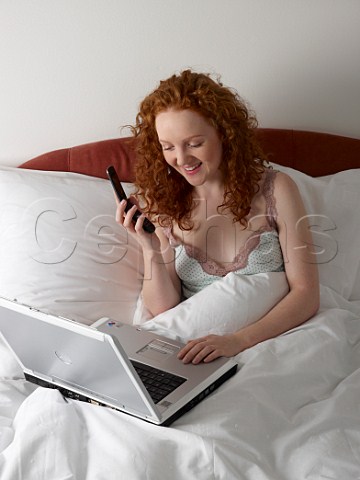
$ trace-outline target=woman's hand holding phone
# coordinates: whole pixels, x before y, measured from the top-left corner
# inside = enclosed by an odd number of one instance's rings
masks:
[[[145,221],[145,216],[142,214],[138,215],[137,212],[139,212],[136,205],[132,204],[129,208],[129,201],[123,200],[117,203],[116,217],[116,221],[123,226],[131,233],[139,233],[146,237],[150,237],[149,232],[146,232],[143,226],[143,222]]]
[[[148,233],[153,233],[155,230],[155,225],[147,218],[142,216],[142,212],[138,210],[137,206],[128,199],[124,190],[122,186],[119,178],[114,167],[109,165],[106,172],[118,199],[120,204],[117,211],[120,211],[118,221],[123,224],[127,221],[125,220],[130,218],[134,225],[136,224],[140,216],[140,220],[142,228]],[[121,215],[124,216],[124,220],[122,220]]]
[[[154,234],[150,234],[144,230],[143,223],[146,218],[142,213],[134,223],[134,214],[138,207],[134,205],[129,209],[125,200],[120,201],[122,202],[117,201],[116,217],[115,218],[117,223],[123,226],[134,239],[138,242],[142,249],[144,256],[144,261],[146,257],[152,261],[153,255],[159,253],[161,250],[161,243],[158,237],[159,229]]]

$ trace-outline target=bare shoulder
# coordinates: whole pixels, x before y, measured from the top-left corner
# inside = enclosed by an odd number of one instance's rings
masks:
[[[286,192],[298,192],[298,188],[296,182],[287,174],[283,172],[277,170],[274,182],[274,188],[277,192],[286,194]]]
[[[296,204],[303,207],[303,203],[302,198],[300,192],[296,183],[290,176],[285,173],[281,172],[277,172],[274,181],[274,195],[278,207],[285,206],[290,206]]]

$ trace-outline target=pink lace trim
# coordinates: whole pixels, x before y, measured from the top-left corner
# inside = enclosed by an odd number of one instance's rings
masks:
[[[249,237],[232,262],[226,267],[222,266],[217,262],[209,257],[199,248],[178,242],[173,236],[171,227],[164,229],[164,233],[169,239],[170,244],[175,247],[181,245],[183,245],[188,256],[195,259],[201,266],[204,271],[209,274],[219,276],[224,276],[230,272],[245,268],[247,266],[249,256],[259,245],[262,234],[276,230],[276,223],[275,219],[277,215],[276,202],[273,194],[274,190],[274,181],[277,170],[268,169],[261,190],[266,202],[266,216],[267,224],[258,229]]]
[[[276,200],[274,196],[274,183],[275,177],[278,172],[277,170],[269,169],[266,172],[266,177],[265,177],[262,189],[262,193],[265,199],[266,203],[266,210],[267,220],[269,225],[272,229],[276,229],[276,222],[275,220],[277,216],[276,204]]]
[[[206,254],[196,247],[192,247],[188,245],[184,244],[185,250],[188,256],[198,261],[204,271],[209,274],[219,276],[225,276],[227,273],[245,268],[247,265],[249,256],[258,246],[260,242],[261,236],[263,233],[272,231],[272,229],[268,227],[264,227],[258,230],[248,238],[246,242],[234,259],[227,267],[221,265],[213,259],[208,258]]]

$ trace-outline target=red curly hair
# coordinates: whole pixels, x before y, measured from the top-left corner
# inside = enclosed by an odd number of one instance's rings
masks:
[[[224,178],[224,200],[219,209],[227,209],[234,215],[234,220],[246,225],[245,217],[249,213],[252,199],[259,188],[259,183],[267,160],[258,143],[254,133],[257,123],[255,116],[249,111],[244,102],[235,91],[223,86],[220,81],[211,79],[210,75],[187,70],[160,82],[159,86],[141,102],[135,125],[131,127],[137,146],[137,160],[135,168],[135,177],[136,193],[144,200],[143,211],[151,217],[157,216],[160,225],[169,226],[174,220],[182,230],[190,230],[193,226],[191,215],[194,204],[193,187],[177,172],[173,170],[168,175],[168,166],[164,158],[155,126],[155,121],[158,114],[171,108],[180,110],[189,109],[203,116],[218,132],[222,145],[223,156],[220,168]]]

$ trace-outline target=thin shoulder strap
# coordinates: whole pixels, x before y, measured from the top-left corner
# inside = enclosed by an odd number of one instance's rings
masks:
[[[279,171],[270,168],[265,171],[265,177],[263,182],[261,191],[265,199],[266,203],[266,213],[269,225],[274,228],[276,228],[276,221],[277,213],[276,204],[276,200],[274,196],[274,183],[276,175]]]

